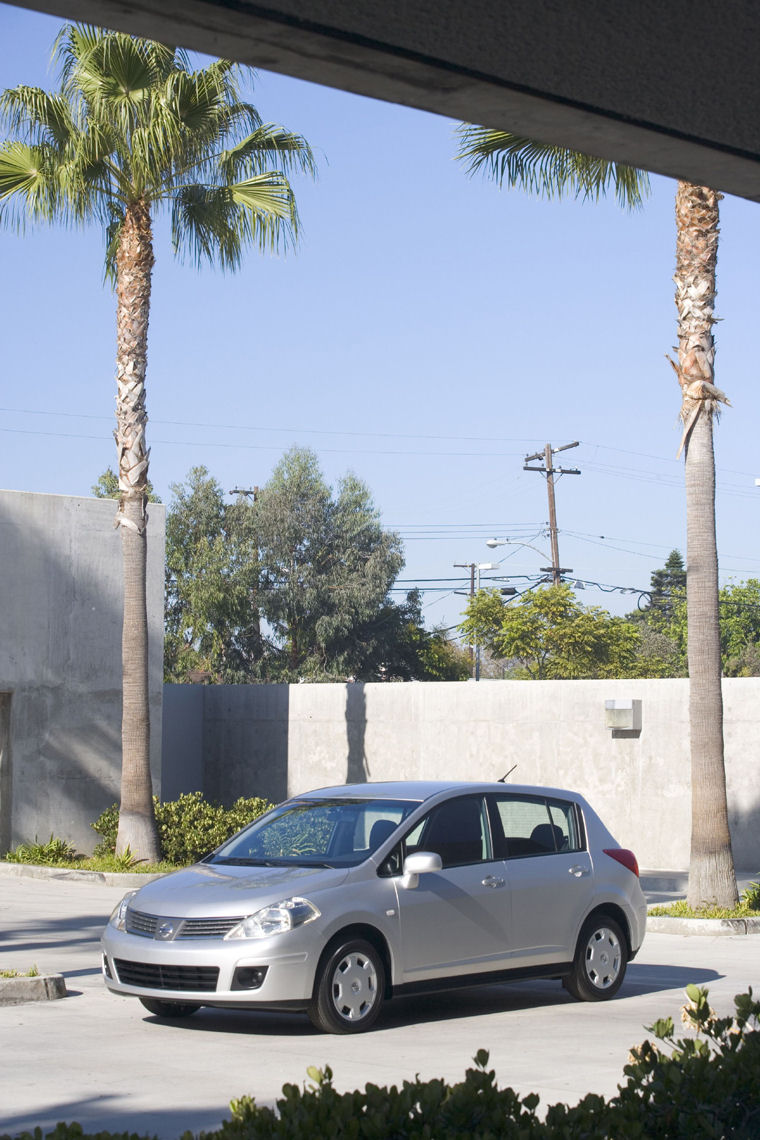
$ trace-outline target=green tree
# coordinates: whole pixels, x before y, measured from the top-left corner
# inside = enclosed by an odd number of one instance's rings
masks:
[[[375,617],[357,629],[355,641],[357,652],[355,666],[351,671],[357,680],[392,681],[458,681],[467,679],[470,672],[469,655],[447,639],[443,629],[425,629],[421,608],[421,596],[418,590],[411,590],[400,604],[387,599]]]
[[[216,683],[239,683],[253,679],[262,655],[257,599],[259,566],[252,506],[240,495],[236,501],[227,503],[222,488],[203,466],[192,468],[184,484],[172,484],[173,499],[168,509],[166,527],[166,588],[164,665],[166,682],[192,681],[194,672],[204,672]]]
[[[640,613],[643,618],[656,628],[666,627],[670,621],[678,603],[686,599],[686,569],[682,555],[675,548],[669,555],[663,567],[654,571],[650,577],[650,591],[647,604]]]
[[[722,671],[724,676],[760,676],[760,580],[750,579],[743,583],[730,583],[719,590],[720,650]],[[686,598],[672,593],[668,614],[653,607],[644,611],[645,621],[638,623],[643,638],[659,639],[673,647],[673,656],[678,664],[678,672],[672,675],[688,675],[687,652],[688,630],[688,612]]]
[[[529,591],[513,602],[505,603],[498,590],[481,591],[468,603],[465,620],[460,628],[464,638],[477,640],[495,657],[511,662],[511,676],[535,679],[570,679],[641,676],[637,653],[641,640],[635,626],[622,618],[612,617],[600,607],[584,606],[577,602],[569,585],[559,585]]]
[[[278,509],[301,514],[301,525],[313,529],[298,542],[304,557],[310,549],[323,552],[331,534],[337,531],[336,549],[353,545],[357,527],[375,532],[363,536],[365,548],[375,545],[374,560],[394,553],[378,588],[371,583],[378,567],[370,568],[369,580],[352,581],[345,563],[337,574],[332,559],[319,566],[299,565],[298,572],[310,591],[302,596],[306,612],[297,614],[304,654],[293,671],[287,632],[287,606],[293,603],[287,588],[289,581],[278,562],[266,563],[273,551],[267,544],[259,551],[259,531],[280,533],[276,518],[265,518],[272,510],[272,501],[262,505],[262,491],[253,503],[243,496],[229,504],[218,482],[202,466],[191,469],[184,483],[172,485],[173,498],[167,512],[165,680],[172,682],[193,681],[202,673],[216,683],[235,683],[292,679],[300,675],[316,680],[353,678],[362,681],[421,680],[458,680],[467,675],[466,657],[437,630],[425,630],[418,591],[411,591],[402,603],[391,601],[385,586],[399,561],[376,524],[366,490],[359,495],[352,476],[352,496],[340,500],[342,511],[332,522],[325,517],[338,506],[330,494],[320,496],[321,476],[312,462],[314,480],[301,483],[302,503],[279,504]],[[285,583],[284,597],[274,599],[269,593]],[[280,614],[280,625],[270,625],[266,614]],[[318,509],[308,509],[309,492],[316,495]],[[339,613],[347,596],[351,608]]]
[[[217,261],[225,269],[237,268],[248,245],[271,249],[296,237],[297,215],[293,193],[285,172],[294,168],[314,171],[313,155],[303,138],[263,122],[254,107],[241,99],[241,69],[221,59],[195,71],[184,52],[151,41],[80,25],[66,25],[56,41],[56,57],[61,69],[61,87],[53,93],[23,85],[2,93],[0,107],[11,137],[0,146],[0,202],[3,219],[20,225],[24,220],[103,224],[106,241],[106,272],[115,285],[117,305],[117,445],[120,500],[117,519],[121,527],[124,569],[122,775],[118,853],[129,847],[134,855],[153,861],[159,856],[150,779],[146,582],[146,508],[149,453],[146,441],[146,393],[147,339],[154,251],[153,220],[161,210],[170,213],[173,248],[198,264]]]
[[[729,583],[720,590],[721,647],[724,673],[728,676],[760,676],[760,579],[749,579],[743,583]]]
[[[678,313],[678,363],[673,365],[681,385],[687,521],[687,583],[692,812],[689,901],[693,907],[710,901],[731,908],[738,898],[728,819],[724,758],[713,435],[713,422],[721,405],[729,402],[714,384],[714,306],[718,235],[719,192],[680,180],[676,194],[676,302]],[[569,150],[486,128],[461,125],[459,158],[468,162],[470,171],[483,170],[500,182],[549,197],[570,191],[583,198],[597,198],[613,186],[621,204],[638,205],[646,185],[644,173]]]
[[[295,447],[282,458],[254,504],[261,570],[261,611],[280,650],[279,672],[283,679],[356,675],[364,652],[361,630],[366,638],[369,626],[386,606],[388,591],[404,562],[399,536],[383,530],[368,488],[352,473],[340,480],[335,497],[324,479],[313,451]]]

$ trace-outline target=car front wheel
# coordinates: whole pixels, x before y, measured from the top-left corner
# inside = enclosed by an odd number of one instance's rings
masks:
[[[333,1033],[356,1033],[369,1029],[377,1019],[382,1004],[384,991],[384,968],[380,955],[371,944],[362,940],[351,940],[337,946],[329,955],[323,965],[316,982],[314,996],[308,1011],[312,1023],[321,1031]]]
[[[578,1000],[592,1001],[607,1000],[615,995],[623,982],[627,963],[625,938],[619,925],[607,915],[597,915],[588,919],[581,929],[571,973],[563,979],[563,986]]]
[[[140,1002],[148,1011],[156,1016],[167,1018],[182,1018],[190,1016],[201,1008],[199,1004],[158,1000],[159,999],[139,998]]]

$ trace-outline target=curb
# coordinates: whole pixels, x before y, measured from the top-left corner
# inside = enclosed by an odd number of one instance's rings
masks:
[[[666,916],[647,916],[646,933],[660,933],[679,934],[689,936],[728,936],[760,934],[760,918],[711,919],[685,918]]]
[[[44,879],[63,879],[93,883],[94,882],[109,886],[140,886],[163,877],[164,873],[132,873],[105,872],[42,866],[27,864],[0,862],[0,878],[8,877]]]
[[[64,978],[62,974],[52,974],[27,977],[0,978],[0,1005],[13,1005],[36,1001],[56,1000],[68,996]]]

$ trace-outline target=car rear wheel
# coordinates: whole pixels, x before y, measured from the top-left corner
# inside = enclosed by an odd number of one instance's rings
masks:
[[[182,1018],[190,1016],[196,1012],[201,1008],[198,1004],[179,1002],[167,1001],[156,999],[143,998],[139,998],[141,1003],[148,1011],[156,1016],[167,1018]]]
[[[383,1001],[384,985],[384,968],[380,955],[371,944],[363,940],[351,940],[336,946],[324,962],[315,985],[314,997],[308,1011],[312,1023],[321,1031],[333,1033],[356,1033],[369,1029],[377,1019]]]
[[[625,938],[620,927],[615,920],[606,915],[597,915],[589,918],[581,929],[571,973],[563,979],[563,986],[578,1000],[592,1001],[607,1000],[615,995],[623,982],[627,963]]]

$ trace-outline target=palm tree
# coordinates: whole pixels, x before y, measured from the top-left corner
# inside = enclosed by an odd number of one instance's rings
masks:
[[[146,441],[146,392],[147,339],[154,251],[153,217],[168,209],[174,253],[187,254],[196,264],[217,262],[225,269],[237,269],[249,244],[266,251],[296,240],[299,219],[287,173],[295,168],[314,174],[314,157],[304,138],[262,120],[254,107],[241,99],[242,69],[222,59],[194,71],[185,52],[158,43],[82,25],[66,25],[56,41],[55,54],[61,69],[60,89],[53,93],[21,85],[0,95],[0,109],[11,136],[0,148],[0,209],[5,220],[22,227],[25,221],[101,222],[106,238],[106,274],[115,285],[117,302],[117,442],[119,501],[117,524],[121,529],[124,571],[122,765],[121,805],[117,849],[151,861],[158,858],[150,773],[146,585],[146,539],[149,450]]]
[[[689,692],[692,792],[692,828],[688,902],[693,908],[710,902],[725,907],[735,907],[738,897],[728,818],[724,758],[718,567],[715,510],[715,468],[713,444],[713,422],[727,397],[713,384],[715,350],[713,333],[720,194],[711,189],[679,181],[676,196],[677,249],[675,280],[678,315],[678,364],[672,363],[681,386],[687,517],[687,649],[690,683]]]
[[[718,234],[719,193],[679,181],[676,199],[677,246],[676,297],[678,316],[679,362],[674,366],[682,389],[687,521],[687,590],[692,806],[692,827],[688,902],[695,907],[710,901],[731,908],[738,900],[728,820],[723,742],[717,546],[715,520],[715,476],[712,425],[720,403],[728,403],[724,394],[714,386],[714,344],[712,333]],[[457,158],[467,162],[469,173],[483,171],[499,182],[550,198],[570,191],[577,197],[598,199],[612,187],[621,206],[640,207],[649,185],[646,174],[633,168],[497,130],[464,124],[459,127],[460,148]]]

